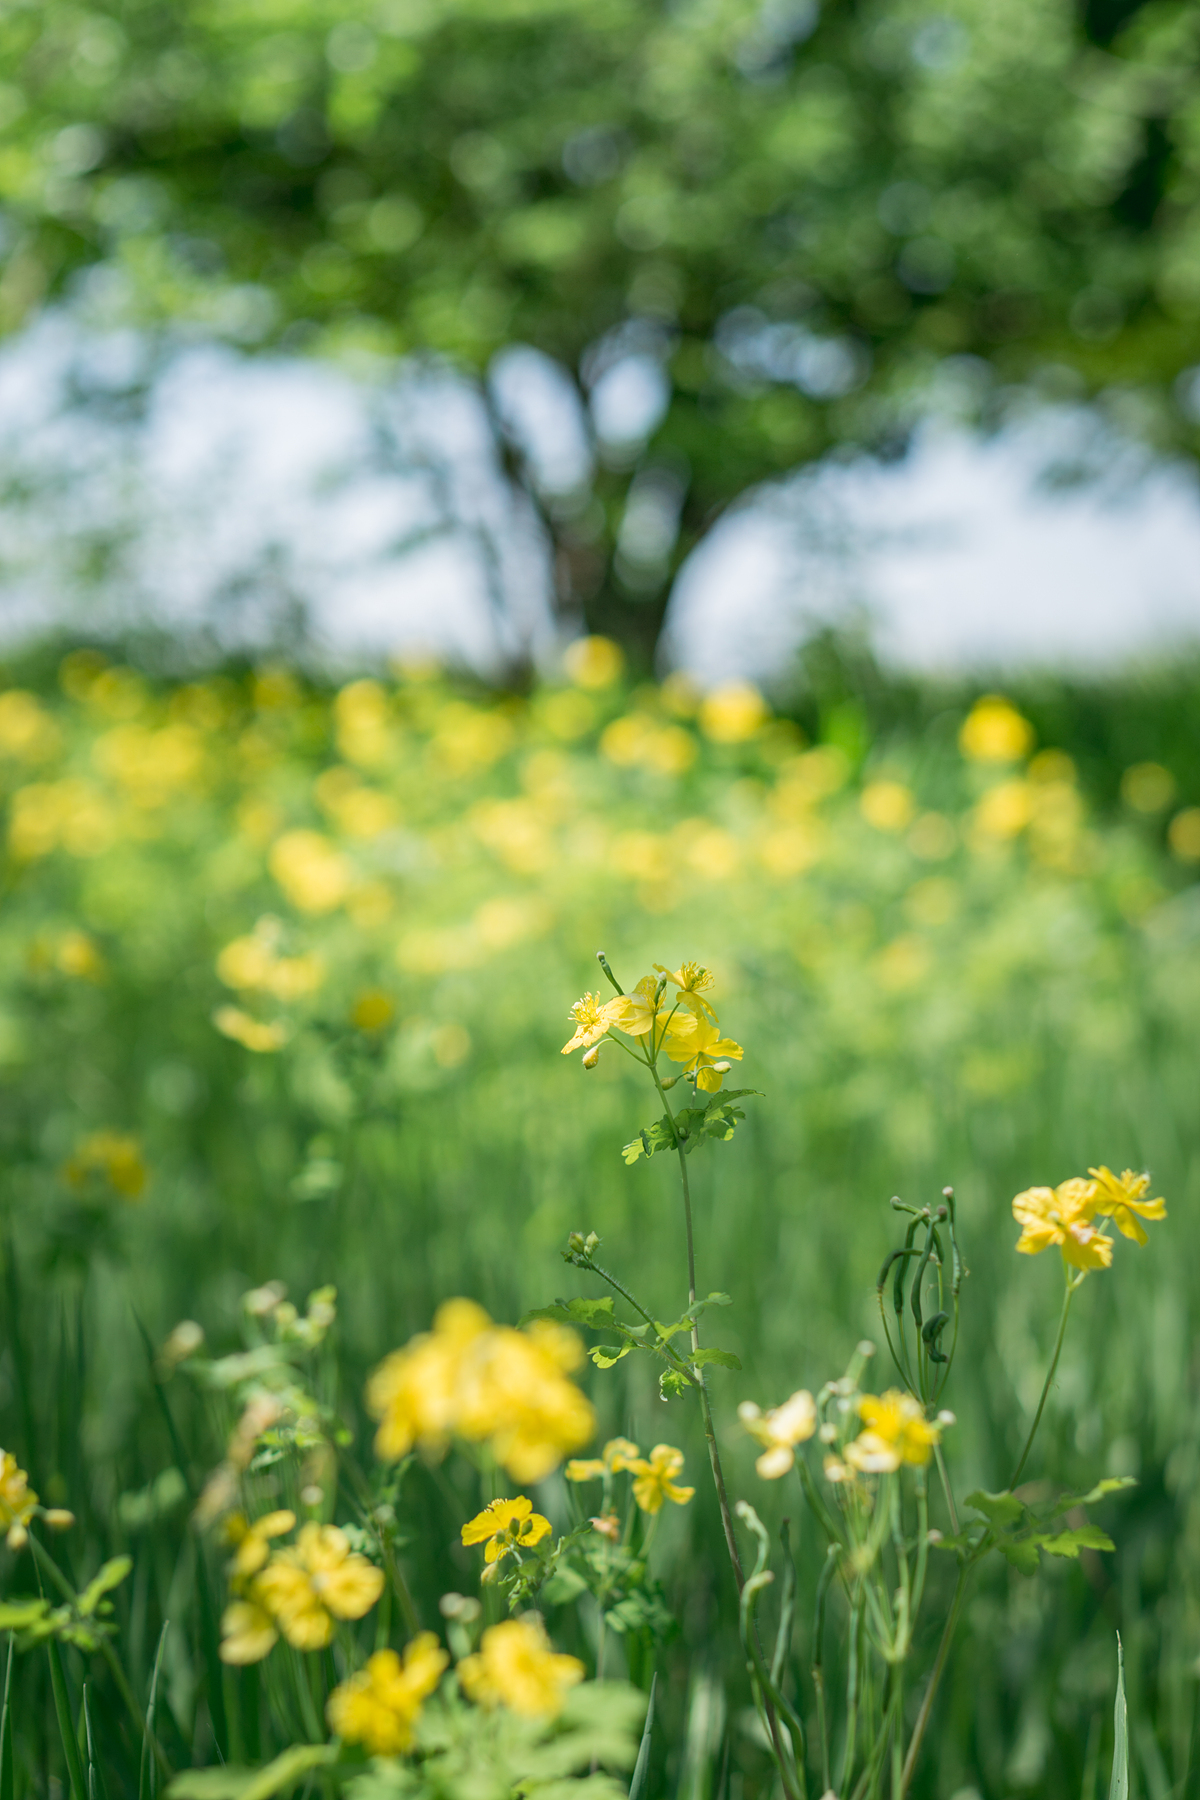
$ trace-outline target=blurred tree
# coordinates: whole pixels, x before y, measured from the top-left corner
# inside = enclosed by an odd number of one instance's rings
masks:
[[[441,355],[492,374],[493,419],[515,477],[529,488],[555,538],[562,609],[650,655],[675,566],[718,512],[748,486],[844,444],[901,450],[932,375],[947,362],[980,395],[990,364],[1006,387],[1052,373],[1057,394],[1105,393],[1118,413],[1172,443],[1196,445],[1200,380],[1179,374],[1200,357],[1200,11],[1187,0],[1006,0],[558,0],[327,0],[10,0],[0,15],[0,195],[6,241],[0,324],[11,331],[44,299],[80,283],[93,303],[145,323],[182,318],[247,344]],[[597,456],[532,454],[525,385],[496,356],[529,344],[561,366],[561,392],[587,408]]]

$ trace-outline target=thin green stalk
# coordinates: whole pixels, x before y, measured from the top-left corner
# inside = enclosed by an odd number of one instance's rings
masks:
[[[1067,1268],[1063,1304],[1056,1341],[1036,1412],[1020,1458],[1008,1485],[1011,1490],[1016,1487],[1029,1456],[1043,1413],[1063,1345],[1070,1307],[1074,1292],[1083,1280],[1083,1274],[1073,1277]]]
[[[856,1751],[861,1642],[861,1625],[862,1611],[860,1582],[853,1595],[848,1640],[847,1705],[847,1721],[842,1773],[838,1791],[844,1794],[848,1791],[850,1777],[853,1771]]]
[[[946,1501],[952,1531],[956,1536],[960,1529],[956,1507],[943,1451],[940,1441],[934,1446],[934,1454]]]
[[[967,1582],[974,1559],[961,1562],[953,1598],[924,1697],[903,1764],[899,1794],[895,1800],[902,1800],[910,1784],[923,1739],[928,1726],[934,1701],[964,1601]]]
[[[54,1706],[65,1757],[72,1800],[87,1800],[87,1788],[76,1733],[72,1721],[66,1678],[58,1642],[52,1636],[47,1642]],[[35,1562],[39,1590],[43,1592],[40,1567]]]
[[[10,1632],[6,1665],[2,1711],[0,1715],[0,1800],[14,1800],[15,1782],[12,1713],[10,1700],[12,1674],[15,1650],[15,1639]]]

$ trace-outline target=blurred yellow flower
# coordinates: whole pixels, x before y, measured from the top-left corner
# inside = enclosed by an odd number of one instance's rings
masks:
[[[999,783],[984,794],[974,811],[972,823],[975,832],[982,838],[1003,841],[1015,837],[1029,824],[1033,811],[1033,798],[1029,783],[1022,779],[1013,778]]]
[[[568,1017],[575,1022],[575,1033],[562,1049],[564,1056],[579,1047],[590,1048],[606,1035],[621,1011],[620,997],[602,1003],[598,996],[589,992],[584,994],[571,1008]]]
[[[1018,1194],[1012,1201],[1013,1216],[1024,1229],[1016,1247],[1019,1253],[1034,1255],[1053,1245],[1060,1247],[1064,1261],[1081,1270],[1097,1270],[1111,1266],[1113,1240],[1103,1234],[1091,1222],[1100,1208],[1099,1186],[1095,1180],[1071,1178],[1055,1188],[1037,1187]]]
[[[594,1414],[589,1402],[566,1376],[582,1359],[582,1347],[575,1333],[539,1320],[523,1331],[494,1325],[484,1310],[466,1299],[446,1301],[435,1315],[433,1332],[418,1335],[405,1348],[392,1353],[374,1372],[367,1385],[367,1408],[380,1422],[375,1451],[384,1460],[398,1459],[415,1446],[434,1457],[443,1453],[452,1435],[485,1444],[516,1481],[540,1481],[570,1453],[585,1444],[594,1432]]]
[[[597,689],[609,686],[619,678],[624,667],[624,655],[618,644],[606,637],[594,635],[579,638],[566,647],[563,658],[564,668],[570,680],[579,688]]]
[[[576,1658],[555,1653],[537,1616],[507,1620],[484,1631],[479,1652],[463,1659],[458,1666],[458,1677],[464,1692],[473,1700],[486,1707],[501,1705],[526,1718],[553,1718],[561,1712],[569,1689],[584,1678],[584,1665]]]
[[[315,991],[323,982],[325,971],[323,961],[313,953],[286,957],[279,953],[283,927],[278,919],[267,914],[257,922],[252,933],[231,941],[219,953],[216,964],[218,976],[225,985],[236,990],[265,992],[282,1001],[292,1001]]]
[[[82,1187],[93,1177],[97,1177],[126,1200],[136,1201],[142,1198],[147,1184],[148,1175],[138,1139],[129,1134],[100,1130],[82,1139],[63,1170],[67,1179],[74,1187]]]
[[[450,1660],[432,1632],[422,1632],[405,1648],[403,1659],[391,1648],[380,1649],[369,1658],[365,1667],[334,1689],[327,1704],[327,1717],[332,1731],[345,1742],[362,1744],[370,1755],[391,1756],[407,1750],[412,1743],[414,1726],[425,1700],[435,1689]]]
[[[14,1456],[9,1452],[0,1450],[0,1530],[4,1530],[7,1547],[14,1552],[23,1547],[28,1537],[28,1527],[38,1508],[38,1495],[29,1486],[27,1473],[19,1467]]]
[[[1034,733],[1031,724],[1003,696],[985,696],[976,702],[960,730],[959,743],[963,754],[971,760],[989,762],[1011,762],[1019,760],[1028,754],[1033,745]]]
[[[266,1514],[251,1525],[242,1513],[233,1513],[225,1522],[224,1531],[227,1542],[236,1549],[231,1567],[234,1577],[240,1580],[257,1574],[268,1560],[270,1540],[291,1531],[296,1526],[295,1514],[285,1508]]]
[[[682,1487],[675,1484],[674,1478],[682,1472],[684,1464],[683,1451],[660,1443],[652,1449],[648,1458],[630,1458],[623,1464],[635,1478],[632,1485],[633,1497],[639,1509],[648,1514],[657,1514],[667,1499],[678,1505],[686,1505],[694,1495],[694,1487]]]
[[[283,1021],[267,1022],[259,1020],[238,1007],[227,1005],[219,1008],[213,1013],[213,1023],[222,1034],[256,1053],[271,1053],[281,1048],[290,1035],[288,1026]]]
[[[702,731],[713,742],[727,744],[742,742],[754,736],[768,716],[768,709],[760,691],[750,683],[734,681],[718,687],[706,695],[699,708],[699,723]]]
[[[1178,860],[1188,863],[1200,863],[1200,807],[1193,806],[1182,809],[1173,816],[1168,829],[1168,841],[1170,849]]]
[[[916,1466],[927,1465],[940,1438],[940,1428],[926,1419],[923,1407],[912,1395],[893,1388],[881,1396],[863,1395],[859,1402],[860,1417],[866,1429],[845,1448],[845,1460],[850,1467],[864,1473],[892,1472],[904,1463]]]
[[[386,692],[377,681],[362,678],[349,684],[339,691],[333,704],[338,752],[348,761],[361,767],[376,768],[387,761],[391,750],[390,704]]]
[[[1143,762],[1125,769],[1121,782],[1121,798],[1134,809],[1147,814],[1159,813],[1167,808],[1174,796],[1176,785],[1173,775],[1161,765],[1153,762]]]
[[[30,762],[44,760],[53,755],[60,745],[60,732],[55,721],[33,694],[21,689],[10,689],[0,694],[0,752]]]
[[[605,1444],[600,1458],[569,1461],[564,1470],[565,1478],[574,1482],[581,1482],[626,1470],[641,1454],[638,1446],[631,1441],[623,1438],[615,1438]]]
[[[479,1514],[463,1526],[461,1536],[463,1545],[485,1544],[485,1563],[493,1565],[515,1549],[531,1547],[549,1535],[552,1529],[549,1519],[532,1511],[532,1503],[526,1496],[513,1499],[495,1499]]]
[[[756,1471],[764,1479],[778,1479],[790,1471],[795,1462],[794,1447],[812,1437],[816,1429],[817,1417],[813,1395],[807,1390],[798,1390],[779,1406],[764,1412],[752,1401],[739,1404],[738,1415],[744,1427],[765,1449],[756,1461]]]
[[[241,1666],[260,1661],[268,1654],[278,1640],[276,1624],[269,1611],[254,1598],[233,1600],[225,1609],[221,1621],[222,1639],[219,1650],[220,1659],[230,1665]]]
[[[668,1058],[684,1065],[684,1071],[702,1091],[713,1094],[719,1091],[731,1060],[742,1060],[744,1049],[733,1040],[719,1036],[717,1026],[706,1019],[698,1018],[688,1036],[669,1031],[664,1045]]]
[[[862,816],[876,829],[887,832],[900,832],[909,825],[915,815],[915,802],[911,789],[896,780],[875,780],[863,788],[859,803]]]
[[[352,885],[352,872],[347,860],[328,838],[312,830],[300,829],[284,833],[272,846],[268,860],[270,872],[292,905],[302,912],[318,915],[334,911],[345,901]]]
[[[385,1029],[395,1017],[395,1005],[391,998],[380,989],[369,988],[362,990],[356,997],[350,1010],[350,1020],[354,1027],[365,1034],[376,1033]]]
[[[276,1552],[254,1582],[252,1597],[271,1614],[288,1643],[301,1651],[324,1648],[332,1638],[335,1620],[359,1619],[377,1602],[384,1585],[383,1573],[364,1557],[352,1551],[344,1533],[335,1526],[310,1523],[303,1526],[295,1545]]]
[[[1167,1218],[1165,1202],[1161,1197],[1149,1200],[1143,1198],[1150,1186],[1149,1174],[1137,1174],[1127,1168],[1119,1178],[1106,1166],[1102,1165],[1097,1168],[1089,1168],[1089,1174],[1099,1187],[1096,1210],[1099,1215],[1111,1218],[1123,1235],[1141,1245],[1147,1243],[1147,1234],[1140,1220],[1158,1221]]]

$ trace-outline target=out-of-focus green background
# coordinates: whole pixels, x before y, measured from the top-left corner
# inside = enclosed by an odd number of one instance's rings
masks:
[[[1135,1791],[1162,1800],[1196,1791],[1200,1598],[1195,1311],[1200,750],[1195,663],[1006,680],[1006,702],[976,707],[995,682],[898,677],[851,636],[816,637],[766,702],[735,684],[704,696],[654,662],[672,579],[739,495],[825,456],[903,455],[949,368],[983,429],[1064,400],[1155,451],[1195,455],[1200,307],[1196,8],[1163,0],[938,0],[391,0],[15,2],[0,13],[0,328],[12,335],[62,317],[149,373],[75,396],[80,444],[92,417],[137,419],[157,368],[196,342],[340,362],[370,382],[433,365],[477,386],[497,467],[546,547],[559,637],[605,633],[541,663],[512,619],[499,689],[399,662],[337,678],[275,654],[243,667],[213,638],[79,636],[7,651],[0,697],[0,1197],[5,1237],[0,1429],[46,1498],[78,1511],[77,1570],[126,1545],[138,1560],[118,1610],[141,1694],[164,1619],[163,1716],[173,1755],[210,1753],[192,1532],[150,1380],[137,1320],[156,1344],[183,1317],[231,1345],[242,1291],[265,1280],[338,1285],[340,1400],[365,1445],[362,1378],[451,1294],[471,1294],[507,1320],[574,1287],[558,1256],[569,1230],[592,1228],[656,1313],[674,1317],[685,1285],[676,1176],[657,1161],[626,1169],[619,1149],[655,1111],[615,1053],[588,1075],[558,1053],[600,947],[625,979],[692,956],[716,971],[723,1027],[745,1046],[750,1120],[695,1167],[700,1285],[732,1295],[720,1332],[744,1368],[713,1377],[717,1424],[738,1488],[794,1524],[805,1585],[820,1562],[793,1491],[757,1483],[735,1406],[822,1383],[875,1327],[873,1277],[896,1236],[889,1196],[922,1202],[955,1185],[971,1278],[950,1401],[963,1482],[1002,1485],[1034,1408],[1059,1306],[1058,1267],[1013,1255],[1012,1193],[1106,1164],[1150,1168],[1170,1219],[1080,1294],[1034,1473],[1065,1485],[1132,1473],[1139,1487],[1097,1511],[1119,1547],[1025,1580],[1004,1566],[979,1584],[917,1780],[922,1796],[1096,1795],[1109,1758],[1115,1628],[1125,1644]],[[605,1429],[683,1445],[700,1494],[658,1537],[667,1593],[684,1629],[665,1652],[654,1792],[735,1800],[769,1791],[745,1693],[696,1422],[626,1363],[590,1381]],[[552,359],[593,436],[568,481],[486,378],[519,345]],[[474,1578],[447,1535],[444,1492],[418,1469],[408,1489],[409,1577],[431,1623],[438,1593]],[[60,1779],[45,1669],[19,1662],[16,1795]],[[70,462],[45,493],[15,464],[0,501],[40,508],[43,537],[80,540]],[[622,363],[654,389],[644,428],[605,437],[597,395]],[[122,522],[86,519],[73,616],[120,562]],[[213,1418],[172,1389],[196,1478],[221,1454]],[[669,489],[670,531],[639,561],[630,512]],[[464,1467],[449,1465],[464,1514],[479,1498]],[[26,1579],[0,1550],[0,1584]]]

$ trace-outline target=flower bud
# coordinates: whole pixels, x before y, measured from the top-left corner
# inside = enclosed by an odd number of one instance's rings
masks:
[[[593,1229],[588,1235],[584,1243],[584,1250],[590,1257],[601,1242],[599,1235]]]
[[[954,1426],[957,1422],[955,1413],[947,1409],[942,1409],[937,1415],[937,1423],[944,1428],[948,1428]]]
[[[927,1533],[927,1542],[932,1546],[939,1545],[943,1540],[943,1534],[938,1528],[931,1528]]]
[[[586,1052],[582,1059],[582,1068],[589,1070],[593,1069],[598,1065],[601,1045],[598,1043]]]
[[[60,1508],[49,1508],[43,1514],[44,1521],[51,1530],[58,1531],[64,1531],[69,1529],[76,1523],[74,1513],[66,1509]]]
[[[573,1231],[568,1237],[568,1250],[573,1253],[580,1254],[585,1252],[586,1245],[584,1235],[577,1231]]]

